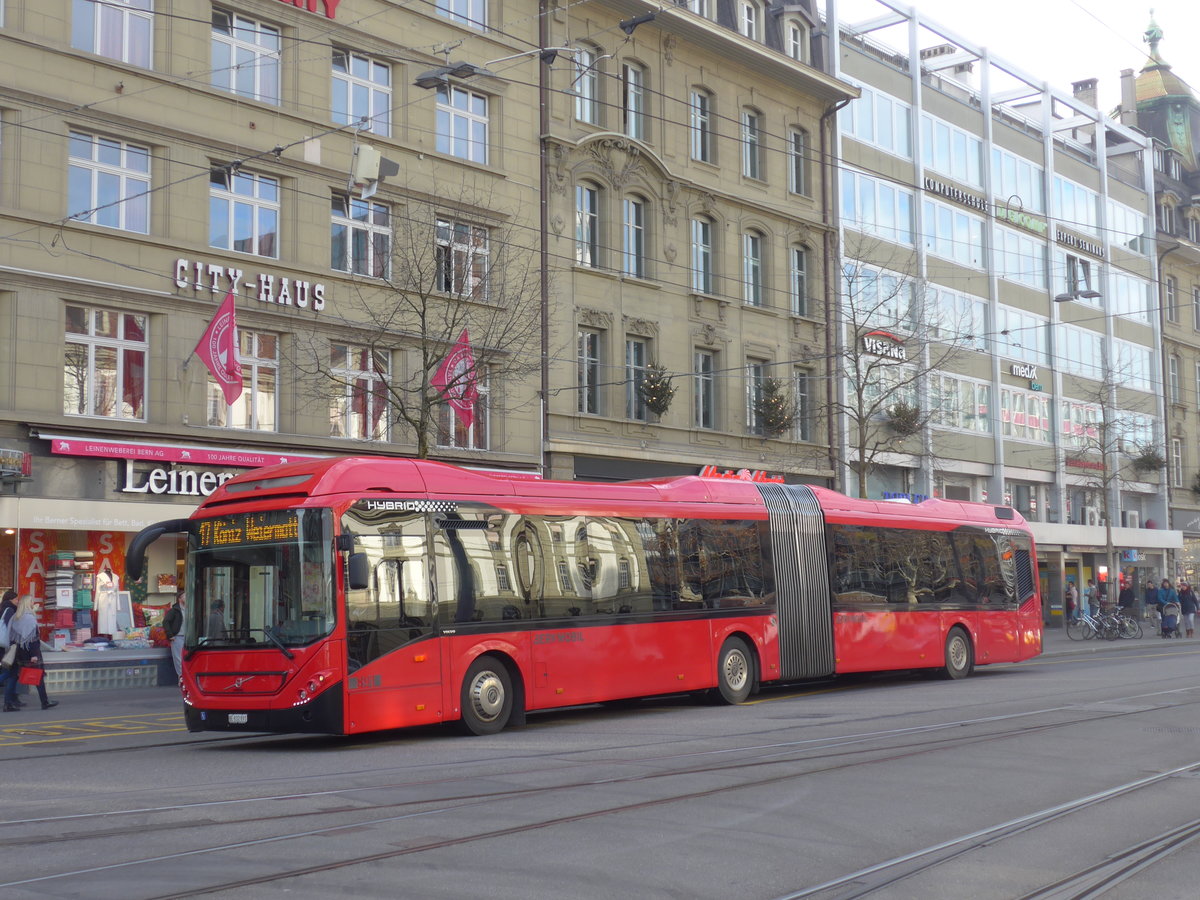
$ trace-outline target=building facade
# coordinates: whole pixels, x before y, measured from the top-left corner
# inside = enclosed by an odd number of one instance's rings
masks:
[[[1181,539],[1168,510],[1160,323],[1157,308],[1151,143],[1136,128],[1108,118],[1095,109],[1095,82],[1079,82],[1071,93],[1060,92],[907,8],[882,2],[888,13],[865,23],[840,22],[836,72],[863,91],[839,115],[843,325],[838,352],[846,359],[839,450],[846,485],[869,496],[927,495],[1011,504],[1034,524],[1046,601],[1058,604],[1066,581],[1105,580],[1114,567],[1136,584],[1166,575]]]
[[[1175,559],[1172,576],[1192,582],[1200,573],[1200,161],[1196,155],[1200,142],[1200,107],[1191,88],[1174,74],[1158,49],[1164,33],[1152,22],[1145,35],[1150,47],[1149,57],[1140,71],[1123,70],[1120,120],[1136,126],[1152,137],[1155,217],[1159,271],[1159,304],[1164,344],[1164,392],[1166,415],[1166,455],[1171,522],[1183,535],[1183,545]]]
[[[688,4],[596,3],[572,6],[547,21],[549,45],[573,47],[574,67],[551,72],[545,147],[548,163],[548,247],[556,305],[550,351],[553,389],[548,401],[547,453],[554,478],[618,478],[694,474],[704,469],[769,471],[775,477],[825,484],[830,479],[827,336],[832,209],[830,150],[834,107],[853,91],[824,72],[813,6],[707,0]],[[674,390],[667,409],[648,404],[639,387],[665,378]]]
[[[122,580],[124,542],[146,524],[185,515],[220,482],[247,468],[309,455],[416,455],[528,477],[623,478],[749,469],[824,483],[832,473],[822,406],[830,228],[832,108],[855,93],[824,70],[811,6],[721,2],[666,9],[633,1],[580,5],[439,2],[413,7],[386,0],[243,0],[197,4],[170,0],[5,0],[0,6],[5,90],[0,105],[0,472],[0,583],[53,598],[51,569],[86,559]],[[229,296],[235,309],[242,385],[227,392],[195,351]],[[120,586],[135,604],[166,605],[180,572],[176,545],[166,539],[152,547],[147,583]],[[476,365],[450,370],[441,364],[456,346],[470,347]]]

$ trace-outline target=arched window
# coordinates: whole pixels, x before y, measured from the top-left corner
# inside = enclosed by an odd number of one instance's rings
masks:
[[[810,144],[808,134],[804,129],[794,128],[789,133],[789,188],[791,192],[806,196],[810,194],[809,163],[809,150]]]
[[[802,246],[793,246],[790,253],[789,270],[789,283],[790,307],[792,314],[805,316],[809,314],[808,307],[808,253],[806,248]]]
[[[795,18],[786,20],[784,28],[784,34],[785,52],[793,59],[803,62],[809,62],[809,30],[806,24],[800,20]]]
[[[714,254],[713,249],[714,229],[712,221],[706,217],[698,217],[691,220],[691,252],[692,286],[693,291],[704,294],[711,294],[713,289],[713,264]]]
[[[623,199],[622,208],[622,272],[626,275],[643,279],[646,274],[646,202],[642,197],[630,196]]]
[[[714,102],[712,94],[702,89],[696,89],[691,92],[690,113],[690,150],[692,159],[710,163],[715,161],[714,121]]]
[[[597,68],[598,53],[591,47],[580,47],[574,54],[575,77],[573,86],[575,95],[575,117],[578,121],[595,125],[600,124],[601,95],[601,84],[600,73]]]
[[[583,266],[596,267],[601,266],[600,253],[600,230],[601,226],[600,213],[600,189],[593,184],[582,182],[576,185],[576,263]]]
[[[765,301],[763,259],[765,240],[761,233],[752,229],[742,234],[742,254],[743,298],[746,305],[761,307]]]
[[[624,132],[628,137],[639,140],[645,140],[647,131],[647,114],[646,71],[641,65],[634,63],[625,63],[622,68],[622,79]]]
[[[742,174],[750,178],[759,179],[763,178],[763,148],[762,144],[763,136],[763,125],[761,113],[754,109],[748,107],[742,110],[741,126],[743,158]]]
[[[760,28],[761,16],[758,4],[752,0],[739,0],[738,7],[738,18],[737,23],[739,33],[751,39],[760,40]]]

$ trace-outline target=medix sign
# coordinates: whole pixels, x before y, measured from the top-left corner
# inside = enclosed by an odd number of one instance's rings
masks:
[[[325,16],[330,19],[334,19],[336,8],[342,0],[281,0],[281,2],[312,12],[317,12],[319,5],[323,7]]]

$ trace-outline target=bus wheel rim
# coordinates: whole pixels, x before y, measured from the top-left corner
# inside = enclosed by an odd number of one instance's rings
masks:
[[[480,719],[486,721],[493,721],[499,716],[503,709],[505,702],[505,693],[504,686],[497,674],[490,671],[480,672],[471,685],[470,697],[473,710]]]
[[[739,652],[734,651],[728,654],[725,661],[725,673],[726,683],[735,690],[739,690],[746,684],[749,674],[749,669],[745,656]]]
[[[952,666],[956,669],[961,669],[965,667],[967,663],[967,650],[966,643],[961,637],[956,635],[951,641],[950,650],[950,658]]]

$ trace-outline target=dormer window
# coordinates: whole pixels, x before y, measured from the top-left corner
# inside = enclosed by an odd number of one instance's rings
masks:
[[[784,33],[785,51],[792,59],[807,63],[809,59],[809,30],[804,23],[796,19],[790,19],[785,24]]]
[[[741,34],[753,40],[760,40],[760,12],[757,4],[748,0],[740,0],[738,14],[738,29]]]

